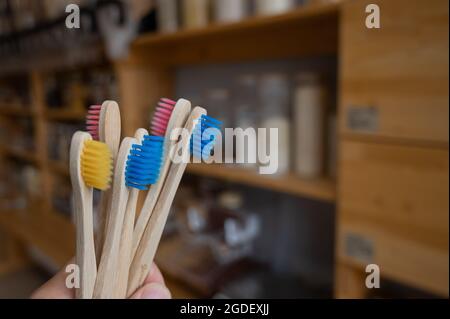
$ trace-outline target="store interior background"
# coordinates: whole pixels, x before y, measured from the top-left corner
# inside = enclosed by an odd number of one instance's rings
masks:
[[[71,189],[68,168],[68,149],[73,132],[85,129],[84,118],[88,106],[116,99],[121,107],[123,136],[131,136],[138,127],[148,127],[159,97],[184,98],[204,107],[228,127],[279,127],[280,171],[274,176],[259,175],[257,164],[190,165],[180,187],[156,258],[174,298],[336,298],[448,297],[448,0],[389,0],[124,0],[120,1],[82,0],[0,0],[0,298],[25,298],[63,266],[74,254],[74,230],[71,212]],[[367,29],[365,7],[372,2],[380,5],[382,22],[380,30]],[[365,266],[374,263],[381,267],[381,289],[365,288]],[[78,4],[81,9],[81,29],[66,29],[67,4]]]

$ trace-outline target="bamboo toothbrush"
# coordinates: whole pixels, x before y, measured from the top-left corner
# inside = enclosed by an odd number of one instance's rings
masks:
[[[90,107],[86,120],[87,131],[92,135],[93,139],[106,143],[109,147],[112,153],[114,166],[120,144],[121,130],[121,119],[119,105],[113,101],[106,101],[100,106],[96,105]],[[96,253],[98,257],[97,262],[99,262],[102,251],[105,232],[105,226],[107,223],[107,212],[111,203],[112,189],[102,192],[98,211],[98,226],[95,239]]]
[[[112,167],[112,161],[111,154],[107,145],[101,142],[93,141],[90,133],[78,132],[72,138],[70,154],[70,170],[73,192],[74,211],[76,218],[76,263],[80,269],[80,286],[76,291],[76,297],[79,299],[88,299],[92,298],[97,270],[94,241],[93,218],[92,206],[93,202],[93,187],[105,191],[109,186],[111,181]]]
[[[163,156],[163,148],[164,138],[159,136],[149,136],[147,130],[143,129],[139,129],[134,136],[139,143],[133,146],[128,159],[126,169],[126,186],[130,188],[130,193],[128,201],[123,226],[119,254],[118,282],[115,291],[115,298],[122,299],[126,297],[129,269],[132,259],[131,253],[134,227],[136,214],[136,208],[138,199],[139,191],[147,190],[149,186],[156,183],[159,177]]]
[[[191,104],[188,100],[182,99],[178,100],[176,103],[168,99],[162,99],[156,111],[152,125],[152,134],[154,135],[165,136],[164,148],[164,152],[167,153],[176,142],[170,140],[170,135],[173,129],[183,127],[188,117],[191,110]],[[167,175],[171,162],[167,160],[167,154],[162,168],[161,169],[159,179],[157,183],[151,187],[147,195],[135,226],[133,237],[132,256],[134,257],[154,207]]]
[[[168,215],[171,206],[188,161],[184,161],[181,163],[172,163],[167,177],[147,226],[135,254],[130,270],[127,296],[129,296],[142,285],[151,267]],[[185,128],[191,136],[198,126],[201,132],[207,131],[209,127],[220,128],[220,122],[206,116],[207,112],[204,108],[196,107],[190,115],[186,123]],[[207,155],[207,152],[211,150],[211,146],[215,142],[213,137],[208,144],[202,145],[195,142],[191,146],[191,139],[183,142],[182,148],[184,156],[189,155],[189,151],[194,151],[194,155],[202,154]],[[166,157],[165,162],[171,161],[170,157]],[[194,150],[201,150],[200,154]]]
[[[117,278],[117,271],[122,228],[126,207],[129,195],[129,190],[126,184],[125,171],[127,158],[133,145],[137,143],[137,140],[133,138],[125,138],[121,144],[116,162],[113,184],[112,202],[109,209],[103,251],[100,260],[97,277],[95,284],[94,294],[94,298],[99,299],[110,299],[114,297],[114,290],[116,286]]]

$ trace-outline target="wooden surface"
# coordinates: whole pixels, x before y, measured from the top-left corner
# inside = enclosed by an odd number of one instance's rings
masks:
[[[52,212],[42,212],[38,209],[23,211],[3,211],[0,215],[0,226],[28,245],[35,247],[51,259],[54,263],[60,267],[64,266],[67,262],[75,256],[75,229],[73,225],[70,221],[56,213]]]
[[[340,99],[339,103],[340,125],[340,152],[337,194],[338,202],[337,233],[336,297],[365,297],[368,293],[360,284],[365,275],[364,268],[369,263],[375,263],[380,266],[381,278],[386,278],[448,298],[449,259],[448,226],[449,221],[448,176],[448,130],[449,126],[448,59],[448,0],[438,0],[431,2],[416,0],[383,0],[371,1],[381,7],[381,29],[367,29],[364,24],[366,0],[345,1],[341,9],[340,30]],[[362,121],[355,127],[350,120],[350,114],[363,111],[370,115],[369,121]]]
[[[367,29],[364,25],[366,15],[365,8],[368,2],[363,0],[345,1],[342,10],[340,34],[341,108],[341,133],[365,134],[388,138],[398,138],[422,142],[441,143],[448,147],[449,109],[449,34],[448,30],[449,20],[449,4],[447,0],[422,1],[418,0],[378,0],[370,2],[380,5],[381,11],[381,29]],[[373,131],[353,130],[348,127],[348,113],[351,108],[364,108],[373,107],[378,111],[378,127]]]
[[[378,144],[370,144],[352,141],[342,142],[341,153],[338,208],[339,212],[338,227],[339,246],[338,255],[340,259],[357,261],[361,264],[373,262],[380,266],[382,275],[444,296],[448,294],[449,264],[449,196],[449,157],[447,149],[431,149],[419,147]],[[372,255],[369,260],[360,260],[349,252],[345,245],[346,236],[356,235],[371,243],[373,247]]]

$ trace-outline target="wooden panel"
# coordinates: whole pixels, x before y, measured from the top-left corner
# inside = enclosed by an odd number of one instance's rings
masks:
[[[356,0],[346,1],[342,8],[341,29],[341,86],[342,92],[340,104],[342,108],[341,127],[342,132],[349,133],[347,113],[351,107],[375,107],[378,112],[378,129],[374,132],[369,131],[361,133],[373,134],[380,137],[401,138],[448,143],[449,115],[449,67],[448,0],[423,1],[419,0]],[[365,6],[370,3],[379,4],[381,12],[381,29],[367,29],[365,25]]]
[[[359,236],[369,247],[368,258],[360,262],[374,262],[381,266],[381,273],[422,288],[448,296],[449,254],[449,200],[448,196],[449,184],[448,149],[426,148],[403,146],[368,144],[352,141],[342,142],[341,160],[341,173],[338,188],[339,257],[346,259],[359,259],[350,253],[346,243],[348,236]]]

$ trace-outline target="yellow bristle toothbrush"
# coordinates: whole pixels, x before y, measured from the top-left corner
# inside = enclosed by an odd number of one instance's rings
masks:
[[[175,103],[174,101],[167,99],[162,99],[155,113],[152,125],[152,134],[154,135],[165,136],[164,147],[165,155],[175,142],[170,140],[170,134],[174,128],[182,128],[188,117],[191,110],[191,105],[190,101],[184,99],[180,99]],[[156,184],[152,185],[146,197],[135,226],[133,237],[132,256],[134,256],[146,227],[151,214],[154,208],[159,194],[161,190],[170,167],[171,162],[164,158],[159,178]]]
[[[166,179],[163,185],[162,189],[157,197],[157,201],[135,254],[130,269],[127,296],[129,296],[142,285],[150,269],[165,226],[170,209],[177,190],[187,165],[187,160],[180,163],[172,163]],[[221,122],[207,116],[206,110],[200,107],[196,107],[191,113],[184,127],[189,133],[190,139],[183,141],[182,148],[183,152],[191,152],[195,157],[205,158],[210,155],[217,136],[211,136],[205,140],[201,140],[204,134],[208,135],[214,131],[208,129],[213,129],[220,130]],[[200,139],[192,138],[194,132],[200,133]],[[166,156],[165,162],[171,162],[170,156]]]
[[[112,157],[109,149],[107,145],[101,142],[93,141],[90,133],[78,132],[72,138],[70,154],[70,170],[73,193],[73,200],[76,225],[76,263],[79,267],[80,279],[80,286],[76,291],[76,297],[80,299],[88,299],[92,298],[96,279],[97,269],[94,241],[93,216],[92,206],[93,204],[93,188],[104,190],[108,189],[111,182],[112,168]]]
[[[131,254],[133,235],[139,191],[147,190],[149,186],[155,184],[158,180],[163,158],[163,150],[164,138],[159,136],[149,136],[148,131],[144,129],[138,129],[135,135],[138,144],[134,145],[130,152],[126,166],[126,186],[130,188],[130,192],[125,215],[122,232],[119,255],[119,265],[117,273],[118,280],[115,292],[115,297],[121,299],[126,297],[129,269],[132,257]]]
[[[88,112],[86,120],[87,131],[92,135],[93,139],[98,140],[108,145],[111,151],[113,158],[113,166],[117,155],[120,143],[121,131],[121,119],[119,105],[113,101],[106,101],[100,106],[91,106]],[[96,232],[95,241],[97,260],[99,262],[103,246],[103,242],[105,234],[105,226],[107,223],[107,213],[109,206],[111,203],[112,189],[102,192],[98,211],[98,227]]]
[[[133,145],[137,143],[137,140],[133,138],[125,138],[122,142],[117,157],[114,174],[112,200],[108,213],[104,244],[98,270],[93,296],[97,299],[110,299],[114,297],[114,291],[117,281],[117,270],[119,258],[119,252],[122,229],[126,207],[129,195],[129,190],[126,184],[126,180],[125,171],[127,158]]]

